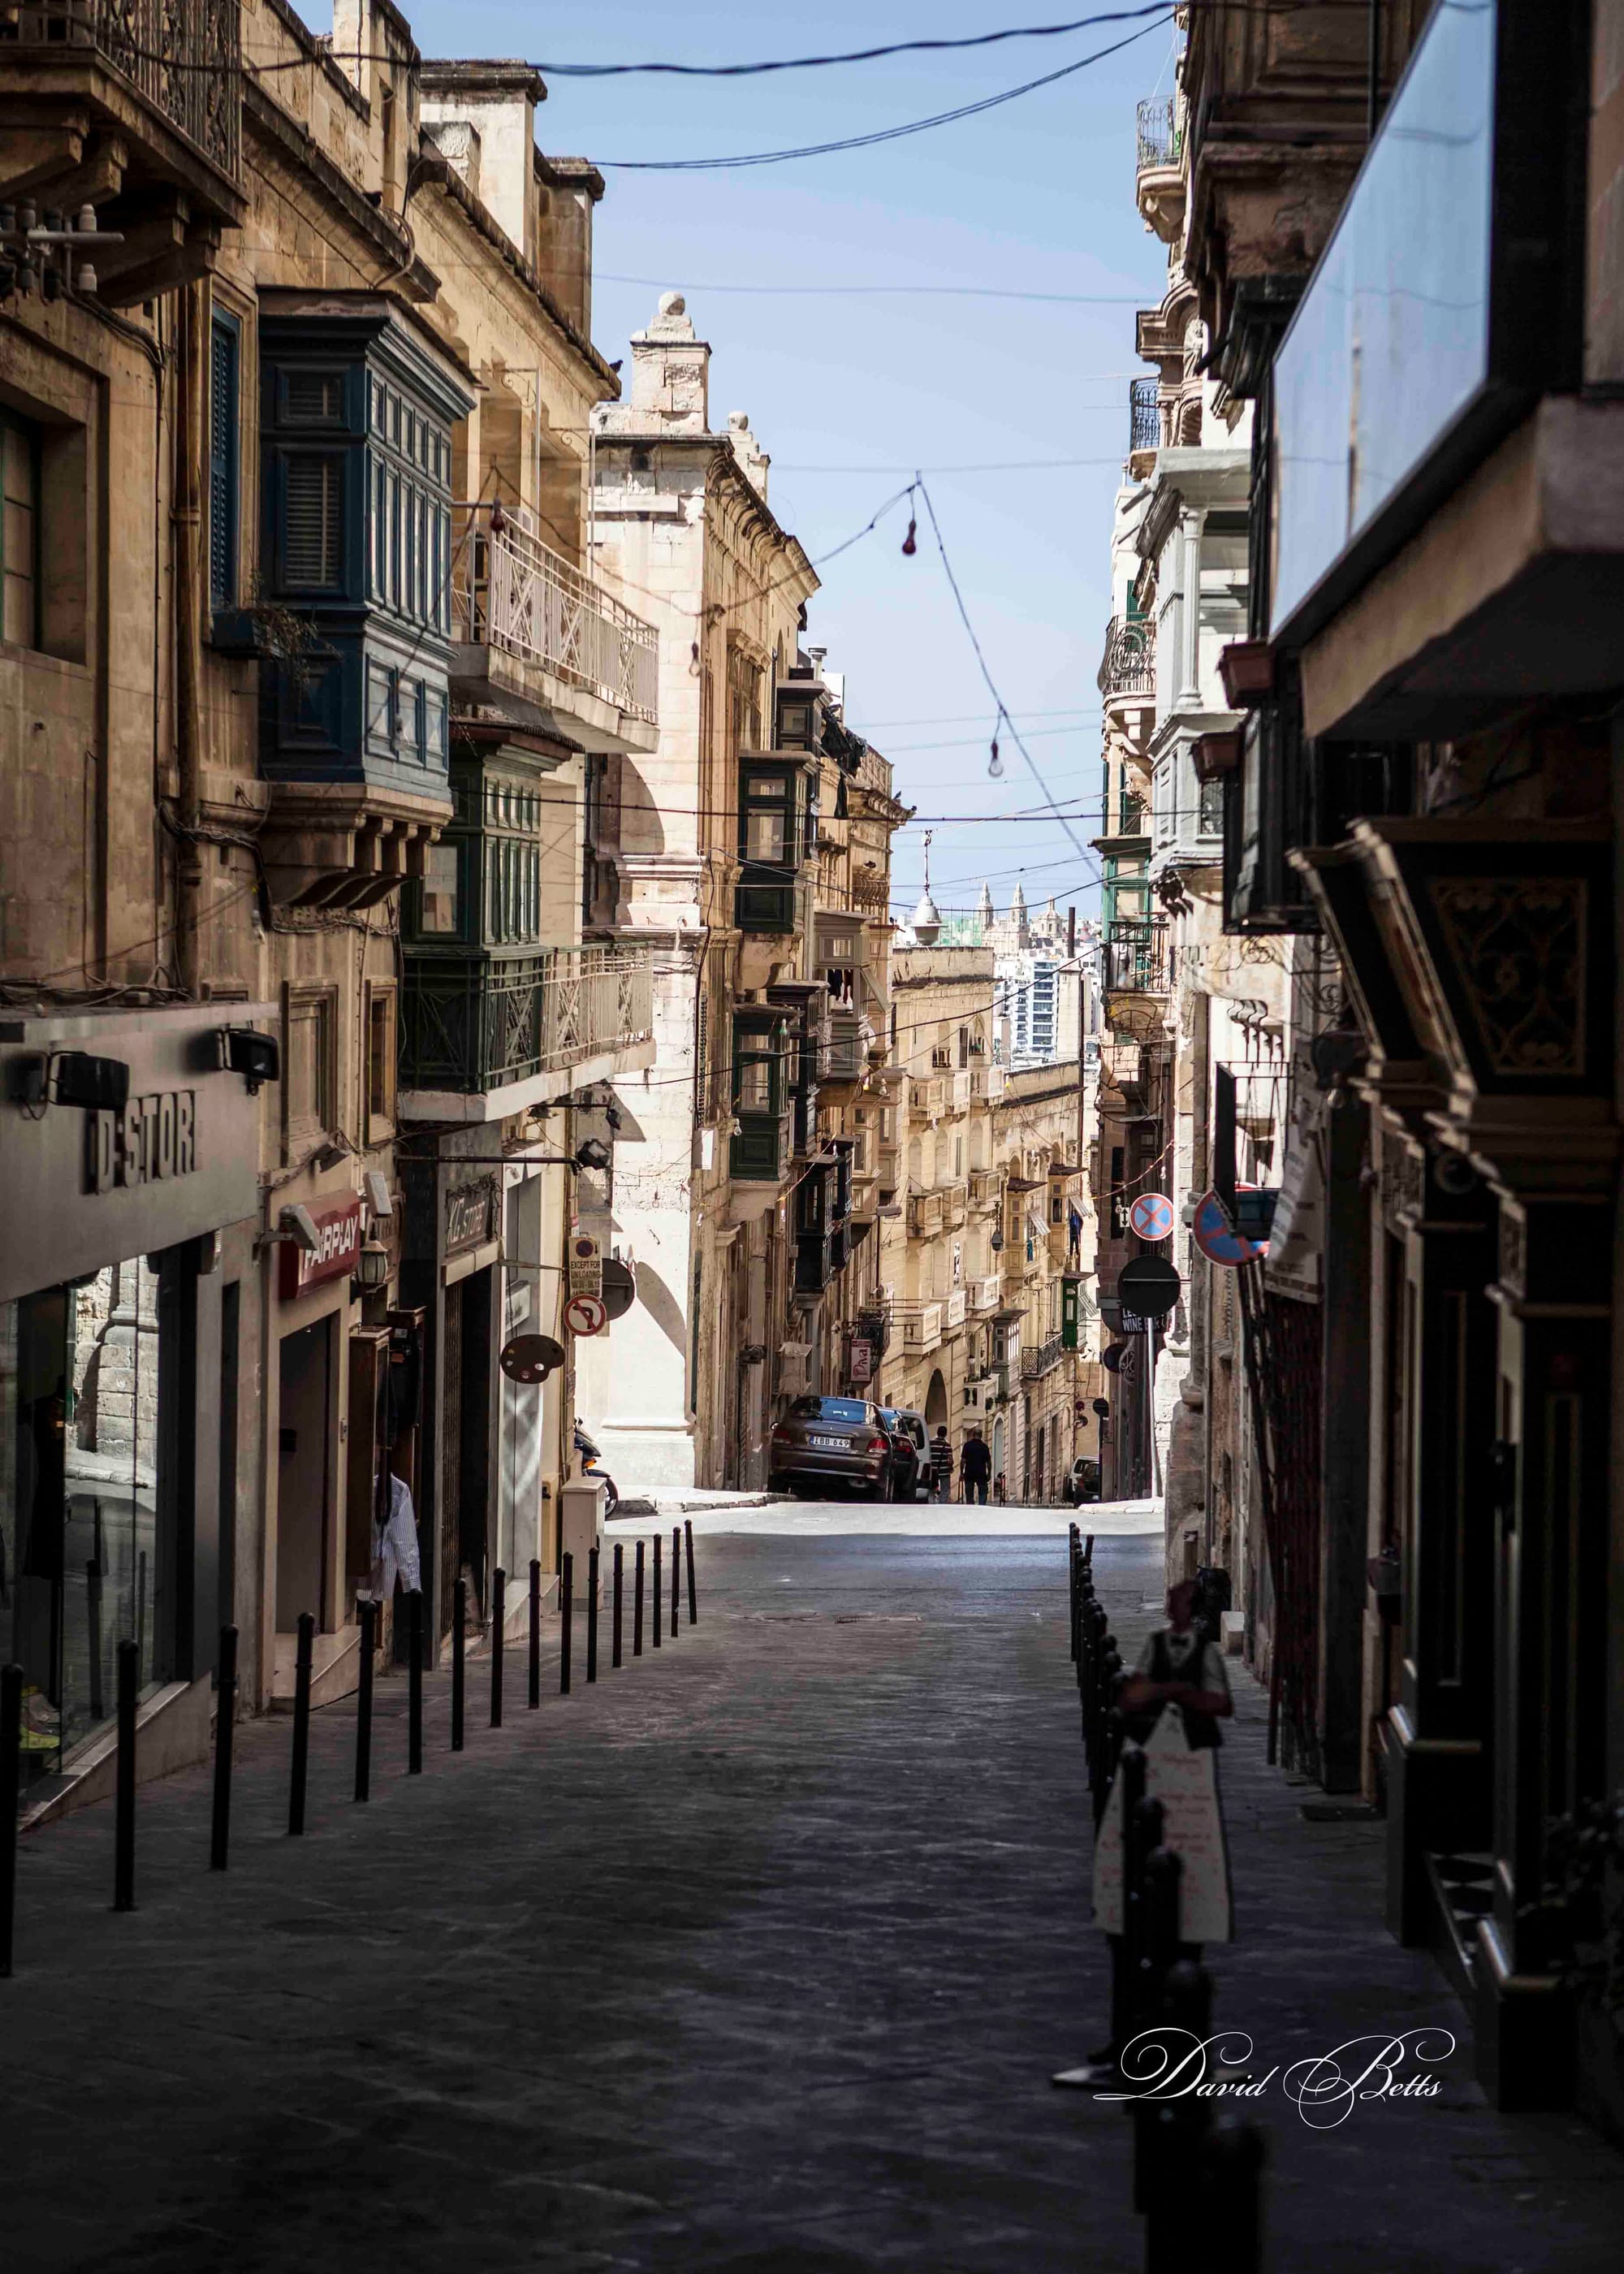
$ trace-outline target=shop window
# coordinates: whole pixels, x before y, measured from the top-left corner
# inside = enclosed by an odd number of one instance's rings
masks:
[[[284,1156],[289,1162],[302,1157],[335,1127],[336,999],[332,989],[289,989],[284,991],[284,1072],[282,1084]]]
[[[0,559],[4,565],[4,636],[8,642],[32,649],[41,644],[40,566],[40,433],[37,426],[0,410],[0,477],[4,495],[3,518],[0,522]]]
[[[173,1521],[161,1495],[160,1374],[165,1340],[158,1274],[145,1258],[104,1268],[89,1279],[0,1305],[0,1661],[23,1668],[20,1774],[25,1790],[60,1768],[64,1755],[111,1718],[116,1705],[118,1645],[136,1642],[139,1690],[169,1677],[173,1662]]]
[[[455,844],[438,843],[428,847],[424,875],[418,888],[419,910],[417,930],[420,934],[440,937],[455,937],[459,931],[459,855]]]
[[[240,495],[239,454],[240,328],[234,316],[216,311],[211,323],[208,568],[211,606],[217,610],[234,606],[237,597]]]
[[[393,1133],[395,1114],[397,992],[394,987],[372,986],[368,993],[366,1141],[375,1144]]]

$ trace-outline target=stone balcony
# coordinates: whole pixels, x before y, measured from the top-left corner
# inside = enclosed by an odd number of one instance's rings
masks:
[[[453,692],[460,704],[494,707],[521,725],[556,722],[583,749],[598,753],[650,753],[658,746],[658,634],[599,584],[540,541],[517,508],[479,503],[457,506],[453,513]]]

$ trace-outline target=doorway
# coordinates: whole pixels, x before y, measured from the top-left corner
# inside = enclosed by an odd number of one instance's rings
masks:
[[[926,1394],[924,1413],[929,1434],[934,1437],[937,1427],[949,1419],[946,1387],[940,1369],[933,1371]]]
[[[282,1337],[280,1347],[279,1488],[278,1493],[275,1620],[278,1633],[291,1633],[303,1612],[314,1613],[319,1630],[327,1628],[327,1585],[330,1569],[332,1465],[329,1438],[332,1405],[333,1321],[330,1316]]]

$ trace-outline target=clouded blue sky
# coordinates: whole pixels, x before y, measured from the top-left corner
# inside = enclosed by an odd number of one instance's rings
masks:
[[[923,468],[964,593],[1000,690],[1057,798],[1086,800],[1083,842],[1098,829],[1099,732],[1095,678],[1104,629],[1111,501],[1125,447],[1135,307],[1160,300],[1165,258],[1133,207],[1134,103],[1172,87],[1172,30],[1160,21],[1120,53],[981,117],[869,149],[726,173],[619,171],[606,162],[752,152],[874,131],[974,100],[1055,69],[1138,29],[1132,23],[981,50],[740,80],[553,79],[537,127],[544,148],[592,157],[609,179],[597,222],[595,340],[612,360],[652,312],[658,289],[680,288],[712,350],[712,424],[743,409],[772,458],[771,503],[815,558],[848,537],[917,468]],[[990,705],[922,515],[917,556],[902,558],[903,512],[827,568],[807,634],[846,675],[850,719],[895,761],[899,790],[922,818],[898,839],[895,888],[904,915],[919,890],[923,816],[943,814],[932,850],[932,882],[943,907],[970,907],[984,873],[1001,904],[1021,872],[1029,900],[1094,907],[1094,855],[1080,862],[1055,822],[999,819],[1041,802],[1039,788],[1006,737],[1003,782],[986,777]],[[1085,10],[997,10],[989,0],[831,0],[823,8],[658,6],[625,0],[557,12],[505,0],[421,0],[407,11],[425,55],[507,55],[536,61],[741,60],[977,31]],[[965,284],[1101,297],[1096,304],[814,291],[814,286]],[[969,473],[948,469],[1026,461],[1028,470]],[[721,285],[777,285],[782,292],[720,291]]]

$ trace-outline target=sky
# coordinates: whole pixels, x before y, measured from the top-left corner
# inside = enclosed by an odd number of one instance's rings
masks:
[[[1135,102],[1173,87],[1173,27],[1159,16],[1122,51],[983,115],[870,148],[724,172],[636,171],[611,161],[703,157],[776,149],[887,128],[1016,86],[1141,31],[1134,21],[975,50],[734,79],[552,78],[536,126],[544,150],[592,158],[609,183],[596,218],[594,342],[612,361],[651,315],[660,290],[682,290],[700,336],[711,343],[711,425],[742,409],[771,460],[770,502],[815,561],[852,536],[921,469],[991,676],[1049,789],[1071,812],[1081,857],[1053,817],[1031,817],[1044,793],[1005,733],[1001,781],[987,775],[993,707],[921,507],[915,555],[905,559],[906,505],[827,566],[805,636],[846,678],[848,722],[894,762],[898,793],[920,817],[895,839],[892,913],[905,919],[920,892],[928,822],[932,891],[944,914],[973,908],[983,876],[1002,907],[1019,875],[1030,904],[1095,909],[1101,734],[1095,680],[1109,611],[1110,511],[1125,449],[1135,309],[1161,300],[1166,257],[1134,208]],[[538,63],[747,61],[979,32],[1091,10],[996,10],[992,0],[831,0],[816,12],[769,0],[748,10],[613,0],[557,13],[510,0],[409,0],[407,13],[425,56],[510,56]],[[849,290],[901,284],[1079,296],[1077,302]]]

